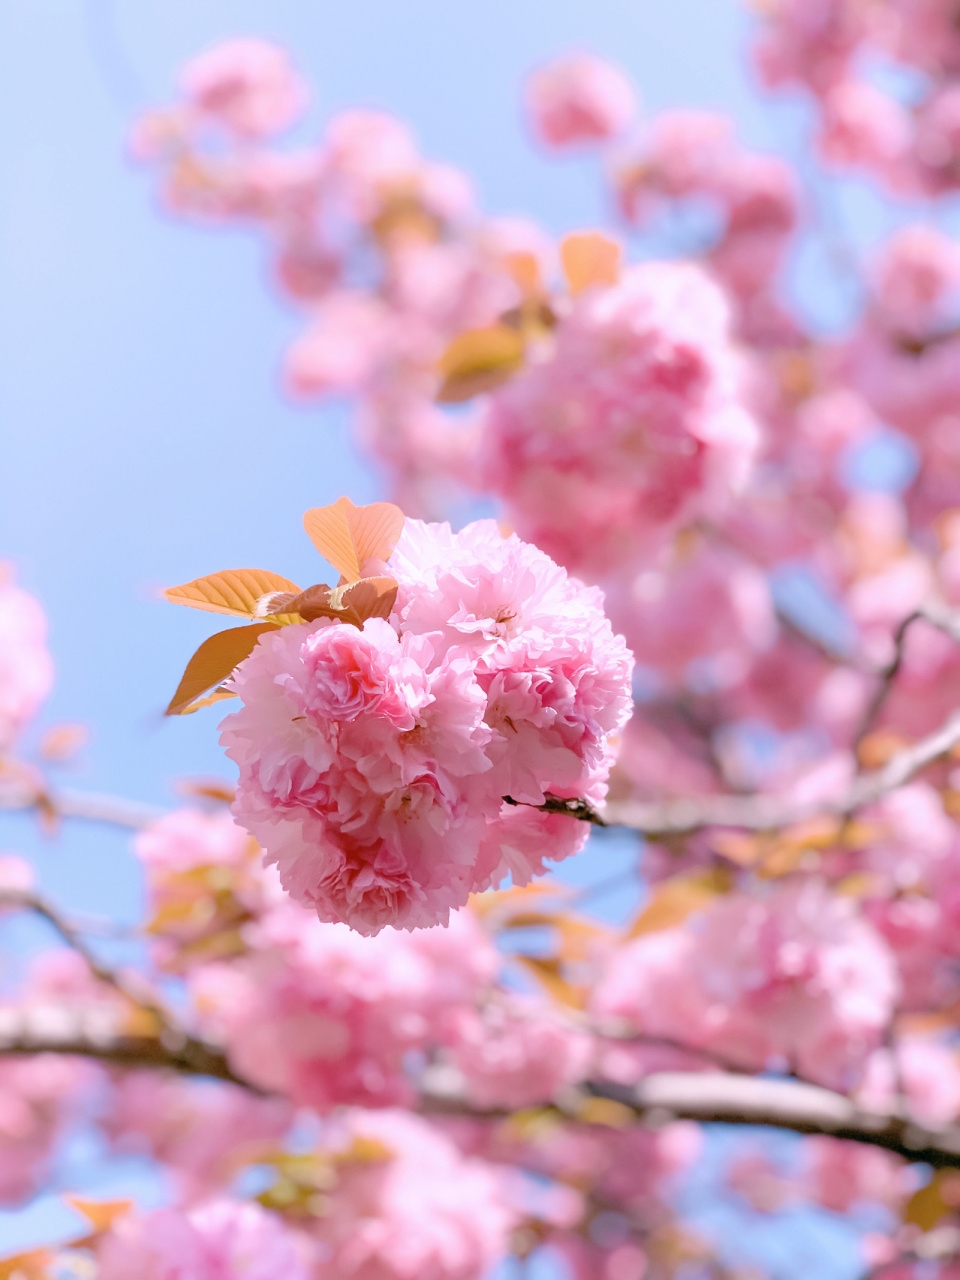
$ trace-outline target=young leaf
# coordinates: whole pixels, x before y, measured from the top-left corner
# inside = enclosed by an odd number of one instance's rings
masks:
[[[55,1260],[55,1255],[51,1250],[42,1248],[0,1258],[0,1280],[44,1280],[51,1275],[47,1268]]]
[[[291,625],[302,623],[305,619],[294,610],[290,608],[292,602],[298,598],[296,592],[286,591],[274,591],[260,597],[257,602],[254,616],[259,619],[269,619],[279,625]]]
[[[540,264],[535,254],[524,251],[518,251],[504,255],[504,265],[525,297],[538,296],[544,292]]]
[[[627,938],[674,927],[683,923],[689,915],[708,906],[716,897],[729,891],[732,879],[725,869],[717,868],[675,876],[660,883],[653,891],[647,903],[626,934]]]
[[[394,606],[398,590],[397,580],[387,577],[367,577],[343,589],[340,599],[343,606],[356,612],[361,621],[371,617],[388,618]]]
[[[402,532],[405,517],[400,508],[390,503],[375,503],[357,507],[345,496],[332,505],[307,511],[304,516],[304,527],[320,554],[339,571],[345,582],[354,582],[361,578],[364,563],[370,559],[387,560]]]
[[[524,363],[526,343],[523,334],[518,330],[505,324],[496,325],[467,331],[452,339],[437,367],[444,380],[436,398],[442,403],[459,403],[498,386],[514,374]]]
[[[130,1211],[134,1205],[134,1201],[129,1199],[94,1201],[71,1195],[64,1195],[63,1198],[67,1205],[84,1217],[99,1233],[109,1229],[115,1219]]]
[[[257,617],[257,602],[264,594],[279,592],[298,594],[299,586],[280,575],[257,569],[240,569],[226,571],[202,577],[185,584],[167,589],[164,593],[168,601],[207,611],[236,616]]]
[[[916,1192],[908,1201],[903,1212],[903,1221],[920,1228],[924,1232],[931,1231],[943,1217],[956,1212],[957,1205],[960,1200],[960,1176],[955,1169],[945,1168],[936,1171],[930,1181]]]
[[[323,617],[352,622],[358,626],[362,625],[359,617],[344,617],[344,609],[337,609],[337,601],[334,590],[325,584],[316,584],[304,590],[299,596],[293,598],[285,607],[295,611],[304,622],[313,622]]]
[[[522,955],[518,955],[513,958],[520,966],[537,978],[548,994],[560,1003],[581,1010],[586,1003],[586,992],[584,988],[570,984],[561,973],[561,961]]]
[[[248,657],[261,635],[277,630],[273,622],[261,622],[220,632],[204,641],[190,660],[175,694],[166,710],[167,715],[183,714],[193,702],[229,676],[238,664]]]
[[[212,693],[191,703],[180,710],[177,714],[184,715],[191,714],[226,699],[237,696],[233,691],[223,688],[215,688]]]
[[[622,248],[616,241],[598,232],[578,232],[565,237],[560,246],[561,261],[570,292],[575,298],[587,288],[599,285],[613,285],[619,280],[621,268]]]

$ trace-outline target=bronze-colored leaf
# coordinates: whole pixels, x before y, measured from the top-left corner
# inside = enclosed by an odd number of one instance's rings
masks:
[[[516,954],[514,961],[537,979],[551,997],[560,1003],[578,1009],[583,1009],[586,1003],[587,993],[586,988],[570,983],[563,974],[561,962],[557,959],[543,958]]]
[[[453,339],[437,366],[444,379],[436,399],[443,403],[459,403],[500,385],[522,367],[525,359],[526,343],[523,333],[514,327],[502,323],[465,332]]]
[[[342,576],[345,582],[355,582],[362,576],[364,564],[371,559],[384,561],[389,558],[402,531],[405,518],[400,508],[391,503],[375,503],[356,507],[349,498],[343,497],[330,506],[308,510],[304,516],[305,529],[317,549]]]
[[[186,709],[198,709],[190,704],[227,678],[241,661],[250,655],[260,635],[277,630],[274,622],[261,622],[220,632],[204,641],[190,660],[174,696],[166,710],[167,715],[183,714]],[[222,696],[231,696],[227,690]]]
[[[302,592],[285,603],[283,607],[298,614],[305,622],[312,622],[321,617],[333,616],[334,612],[330,604],[332,589],[325,584],[315,584]]]
[[[217,779],[181,778],[175,784],[175,789],[180,794],[218,801],[228,805],[233,803],[236,795],[236,788],[230,783]]]
[[[293,599],[288,607],[297,609],[297,617],[306,622],[312,622],[322,618],[329,618],[335,621],[350,624],[362,630],[363,621],[355,609],[342,602],[343,592],[358,584],[348,584],[342,588],[332,589],[325,584],[317,584],[309,588]]]
[[[238,696],[231,690],[220,687],[213,690],[210,694],[191,703],[180,710],[177,714],[184,715],[191,714],[222,701]]]
[[[340,599],[343,606],[356,612],[361,621],[374,617],[385,619],[389,617],[396,600],[398,589],[398,581],[389,577],[369,577],[360,580],[343,589]]]
[[[269,619],[277,624],[282,626],[299,624],[305,620],[295,611],[291,608],[292,602],[298,598],[296,593],[288,591],[278,591],[268,593],[260,597],[257,602],[254,616],[259,619]]]
[[[618,242],[599,232],[588,231],[570,234],[560,244],[561,262],[570,292],[575,298],[588,288],[600,285],[610,286],[618,282],[621,270],[622,248]]]
[[[71,1195],[64,1195],[63,1198],[67,1205],[84,1217],[94,1228],[96,1232],[101,1233],[107,1230],[117,1218],[129,1212],[134,1207],[134,1201],[130,1199],[95,1201]]]
[[[504,255],[504,265],[525,297],[538,296],[544,292],[540,264],[535,254],[525,251],[518,251]]]
[[[691,914],[706,907],[717,897],[729,891],[733,880],[725,868],[716,868],[679,875],[663,881],[655,887],[646,904],[625,936],[631,938],[650,932],[671,928],[683,923]]]
[[[256,617],[258,601],[266,594],[280,592],[296,594],[301,590],[296,584],[278,574],[258,569],[229,570],[199,578],[183,585],[167,589],[164,594],[168,601],[207,611],[235,616]]]
[[[42,1248],[0,1258],[0,1280],[43,1280],[50,1275],[48,1268],[55,1260],[55,1255],[51,1250]]]
[[[76,723],[61,723],[53,726],[44,733],[40,745],[40,753],[46,760],[59,763],[71,759],[89,740],[89,731],[85,725]]]

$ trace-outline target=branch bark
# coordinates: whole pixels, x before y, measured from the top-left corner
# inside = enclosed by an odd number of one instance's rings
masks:
[[[893,756],[882,769],[855,777],[844,794],[835,800],[803,801],[757,793],[746,795],[711,795],[684,797],[660,802],[612,801],[598,811],[585,802],[548,795],[543,805],[531,806],[542,812],[569,816],[596,826],[629,828],[649,837],[689,834],[711,826],[773,831],[825,814],[844,818],[902,786],[925,767],[949,753],[960,741],[960,712],[954,713],[937,731]],[[510,797],[504,797],[505,803],[518,804]]]
[[[874,727],[890,693],[894,682],[902,666],[907,636],[916,622],[923,621],[943,632],[956,643],[960,643],[960,613],[949,609],[937,602],[930,602],[904,617],[893,635],[894,651],[892,658],[878,673],[878,684],[854,738],[854,750]]]
[[[168,812],[164,808],[108,794],[85,792],[69,789],[41,792],[26,778],[10,780],[6,779],[0,789],[0,809],[15,811],[37,808],[42,802],[44,810],[54,817],[75,819],[134,830],[140,830],[159,820]]]
[[[791,1079],[770,1079],[712,1071],[699,1073],[665,1072],[651,1074],[632,1087],[605,1081],[588,1081],[567,1096],[544,1102],[569,1119],[575,1119],[584,1101],[591,1097],[610,1099],[630,1109],[641,1124],[657,1128],[675,1120],[761,1126],[810,1135],[826,1136],[879,1147],[912,1162],[925,1162],[936,1168],[960,1168],[960,1127],[938,1130],[923,1128],[899,1113],[866,1111],[841,1094]],[[190,1036],[177,1044],[168,1039],[106,1034],[76,1026],[76,1017],[59,1034],[50,1028],[48,1016],[42,1026],[32,1024],[28,1013],[16,1019],[0,1018],[0,1057],[52,1053],[89,1058],[120,1068],[161,1070],[227,1081],[262,1096],[267,1092],[235,1073],[220,1049]],[[421,1110],[426,1113],[497,1119],[511,1113],[473,1108],[467,1101],[460,1072],[445,1066],[428,1067],[420,1079]]]
[[[48,1010],[35,1023],[27,1011],[15,1015],[0,1014],[0,1057],[23,1057],[49,1053],[93,1059],[108,1065],[132,1069],[151,1069],[169,1071],[189,1076],[208,1077],[229,1082],[261,1096],[266,1092],[233,1072],[225,1056],[219,1049],[191,1036],[178,1039],[165,1033],[161,1038],[107,1033],[78,1026],[76,1018],[66,1019],[61,1031],[52,1026]]]
[[[921,1127],[898,1113],[866,1111],[841,1094],[793,1079],[774,1079],[713,1072],[659,1072],[646,1077],[633,1087],[602,1081],[587,1081],[570,1097],[557,1101],[558,1109],[573,1119],[585,1097],[605,1098],[629,1108],[640,1122],[656,1128],[676,1120],[771,1127],[807,1135],[824,1136],[877,1146],[912,1162],[922,1161],[936,1167],[960,1168],[960,1126],[937,1131]],[[450,1114],[483,1114],[465,1107],[459,1075],[444,1068],[431,1068],[425,1077],[423,1095],[426,1110]]]

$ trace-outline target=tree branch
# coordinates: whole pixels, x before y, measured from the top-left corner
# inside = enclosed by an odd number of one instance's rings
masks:
[[[88,946],[75,927],[49,901],[34,892],[0,891],[0,908],[6,907],[30,912],[39,916],[50,924],[66,945],[75,951],[85,962],[96,979],[141,1010],[153,1016],[164,1035],[171,1043],[187,1043],[189,1037],[169,1010],[157,1000],[145,981],[132,980],[103,963]]]
[[[136,830],[142,829],[162,818],[167,811],[160,807],[111,795],[66,789],[51,792],[38,790],[28,778],[5,778],[0,789],[0,809],[16,811],[36,808],[42,803],[45,811],[55,817],[69,818]]]
[[[654,1072],[632,1087],[605,1081],[588,1081],[568,1095],[550,1102],[564,1118],[576,1120],[583,1103],[590,1097],[606,1098],[630,1109],[640,1123],[656,1128],[676,1120],[762,1126],[809,1135],[827,1136],[879,1147],[912,1162],[925,1162],[936,1168],[960,1168],[960,1128],[928,1130],[893,1112],[871,1112],[857,1107],[850,1099],[826,1089],[790,1079],[771,1079],[713,1072]],[[52,1028],[48,1011],[36,1019],[27,1011],[0,1015],[0,1056],[28,1056],[51,1053],[89,1058],[120,1068],[164,1070],[227,1081],[263,1097],[266,1092],[234,1072],[220,1049],[189,1036],[176,1046],[160,1038],[108,1034],[78,1025],[76,1014],[69,1011],[61,1029]],[[479,1119],[506,1118],[511,1112],[473,1108],[466,1099],[463,1077],[455,1069],[444,1065],[429,1067],[420,1078],[421,1109],[424,1113],[470,1116]]]
[[[904,785],[919,771],[950,752],[960,741],[960,712],[954,713],[939,730],[893,756],[882,769],[855,777],[844,795],[833,801],[801,801],[763,794],[690,796],[660,802],[610,801],[599,811],[581,800],[570,800],[548,794],[542,806],[530,806],[542,812],[570,816],[600,827],[625,827],[650,837],[687,834],[712,826],[774,831],[824,814],[845,817]],[[510,797],[503,797],[507,804],[519,804]]]
[[[166,1036],[156,1037],[116,1034],[81,1025],[83,1021],[66,1011],[60,1027],[53,1025],[58,1020],[49,1009],[40,1009],[36,1016],[29,1010],[0,1012],[0,1057],[33,1056],[46,1053],[89,1058],[111,1065],[125,1068],[166,1070],[190,1076],[210,1077],[232,1083],[258,1095],[267,1093],[253,1083],[235,1074],[222,1051],[191,1036],[185,1036],[177,1042]]]
[[[880,1147],[911,1162],[922,1161],[936,1167],[960,1168],[960,1128],[927,1130],[893,1112],[880,1113],[863,1110],[845,1096],[820,1087],[790,1079],[774,1079],[714,1072],[662,1072],[649,1075],[632,1087],[604,1081],[589,1081],[555,1104],[566,1117],[575,1119],[586,1097],[606,1098],[630,1109],[638,1120],[653,1128],[678,1120],[771,1127],[807,1135],[826,1136]],[[421,1084],[425,1110],[448,1114],[485,1114],[464,1104],[460,1073],[446,1067],[429,1068]]]
[[[893,636],[894,650],[892,658],[878,673],[878,685],[863,717],[854,739],[854,750],[874,727],[890,693],[894,682],[902,667],[907,635],[917,621],[924,621],[941,631],[954,641],[960,644],[960,614],[936,602],[928,602],[905,617],[898,626]]]

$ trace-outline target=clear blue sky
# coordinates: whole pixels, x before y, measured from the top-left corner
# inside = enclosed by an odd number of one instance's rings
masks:
[[[157,602],[157,587],[230,566],[263,566],[309,582],[313,553],[300,528],[300,512],[346,492],[359,501],[377,496],[377,480],[350,448],[343,413],[295,409],[281,400],[275,379],[279,358],[298,322],[266,289],[260,246],[244,234],[206,231],[163,219],[152,200],[150,176],[130,168],[124,157],[124,135],[136,111],[171,98],[178,68],[187,57],[227,35],[257,34],[289,45],[317,91],[310,129],[338,107],[361,104],[388,108],[412,123],[427,154],[467,169],[488,211],[531,214],[557,231],[592,224],[600,217],[599,185],[590,162],[544,160],[523,136],[518,108],[520,83],[530,66],[576,46],[613,58],[634,76],[649,110],[682,105],[722,109],[734,117],[749,143],[782,147],[784,116],[756,98],[744,73],[748,12],[735,0],[488,0],[484,5],[426,0],[2,0],[0,27],[0,556],[15,560],[24,583],[40,595],[50,615],[59,682],[44,719],[86,721],[94,736],[71,783],[168,804],[172,776],[227,773],[216,740],[216,712],[167,723],[159,718],[186,657],[210,629],[209,618]],[[51,892],[79,908],[136,918],[139,883],[122,838],[98,831],[69,828],[57,844],[43,843],[25,820],[0,816],[0,846],[32,853]],[[48,1221],[48,1205],[23,1218],[0,1218],[0,1249],[31,1240]]]

